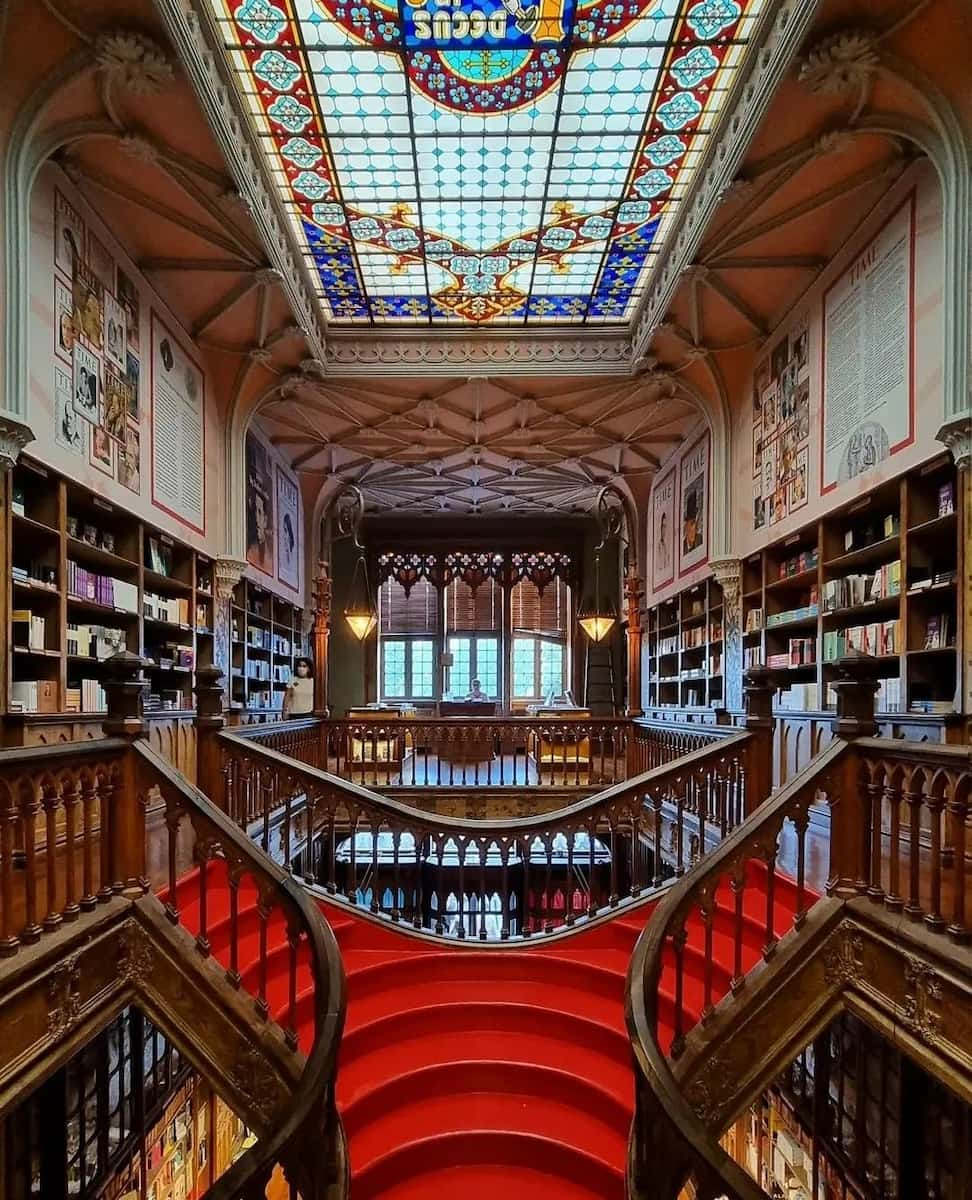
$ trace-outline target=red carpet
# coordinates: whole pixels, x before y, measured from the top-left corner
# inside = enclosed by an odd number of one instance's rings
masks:
[[[651,903],[624,908],[607,921],[558,940],[493,949],[421,939],[328,902],[321,904],[340,944],[348,980],[348,1013],[339,1062],[338,1101],[350,1144],[353,1200],[427,1200],[432,1197],[490,1200],[623,1200],[626,1145],[633,1107],[631,1052],[624,1024],[624,982],[632,948],[651,911]],[[246,989],[257,991],[259,931],[253,887],[242,887],[240,901],[240,968]],[[732,967],[732,896],[727,885],[718,891],[713,992],[716,1001],[726,992]],[[271,921],[268,997],[272,1013],[286,1026],[288,949],[282,921]],[[228,966],[228,890],[221,864],[210,868],[209,934],[214,956]],[[755,964],[764,942],[766,895],[755,867],[746,890],[745,968]],[[685,999],[690,1027],[702,1006],[702,928],[693,924],[686,949]],[[773,926],[779,936],[790,926],[795,896],[793,884],[778,876]],[[198,928],[198,876],[189,876],[178,887],[183,922],[194,931]],[[306,1050],[310,1040],[310,973],[305,963],[301,968],[299,1018],[301,1047]],[[663,1043],[670,1041],[674,972],[670,963],[663,977]]]

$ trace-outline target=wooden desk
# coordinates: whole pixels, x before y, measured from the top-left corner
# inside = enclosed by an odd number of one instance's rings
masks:
[[[375,771],[376,783],[380,774],[387,783],[393,775],[400,774],[404,760],[410,751],[407,742],[407,735],[398,727],[387,731],[380,728],[382,722],[415,716],[415,709],[410,707],[387,706],[382,708],[353,708],[348,710],[348,721],[362,722],[362,728],[350,732],[347,749],[347,759],[351,764]],[[372,722],[379,726],[372,735],[364,726]]]
[[[528,745],[528,755],[533,761],[540,779],[545,780],[560,778],[565,782],[581,780],[589,778],[591,757],[590,737],[585,729],[580,729],[575,736],[567,727],[572,722],[587,722],[591,717],[588,709],[548,709],[539,707],[533,712],[529,712],[529,716],[552,721],[551,732],[531,729]]]

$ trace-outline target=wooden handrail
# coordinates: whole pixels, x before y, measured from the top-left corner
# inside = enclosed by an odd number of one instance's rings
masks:
[[[815,937],[806,916],[818,899],[806,880],[809,809],[823,799],[831,808],[826,885],[829,905],[869,901],[920,924],[925,939],[931,932],[965,944],[972,935],[968,919],[968,822],[972,784],[972,752],[969,748],[873,738],[874,664],[856,659],[840,664],[836,739],[787,785],[729,834],[696,870],[667,889],[636,946],[628,974],[626,1017],[636,1065],[636,1111],[629,1156],[629,1195],[635,1200],[675,1200],[690,1179],[699,1197],[725,1196],[730,1200],[766,1200],[762,1189],[724,1152],[686,1099],[672,1068],[691,1037],[693,1063],[705,1061],[707,1023],[719,1005],[745,1002],[747,973],[772,959],[782,938]],[[731,930],[733,964],[727,981],[714,985],[713,928],[718,917],[724,945],[727,921]],[[744,924],[752,933],[753,912],[745,908],[745,892],[755,883],[766,916],[756,915],[763,953],[744,948]],[[788,822],[795,832],[795,880],[781,881],[777,866],[781,835]],[[685,973],[690,959],[701,972],[701,1011],[692,1010],[686,1000]],[[789,888],[793,920],[781,929],[773,901],[776,888]],[[663,972],[665,1005],[671,1002],[671,1028],[662,1028]],[[723,1035],[734,1009],[720,1017]],[[799,942],[794,942],[793,962],[800,961]]]
[[[270,844],[271,813],[281,813],[279,859],[306,879],[357,905],[361,889],[370,909],[433,933],[502,941],[571,925],[661,884],[670,874],[681,874],[741,820],[747,807],[748,762],[758,739],[743,730],[558,810],[509,819],[467,819],[428,812],[289,758],[252,738],[227,731],[220,734],[227,810],[232,819]],[[476,916],[448,913],[447,904],[458,895],[495,898],[491,910],[477,899]]]
[[[341,1138],[334,1094],[338,1050],[345,1013],[345,983],[340,952],[330,926],[303,887],[268,857],[222,812],[147,745],[137,740],[131,750],[139,759],[145,786],[158,788],[165,803],[169,845],[170,876],[165,897],[165,912],[171,923],[179,924],[178,895],[178,843],[183,822],[187,820],[196,839],[192,854],[198,867],[201,896],[205,898],[210,864],[218,859],[227,863],[231,880],[247,873],[253,877],[260,893],[260,918],[264,921],[278,904],[286,915],[292,939],[298,935],[306,941],[313,981],[314,1041],[289,1110],[274,1130],[260,1139],[206,1193],[208,1200],[243,1200],[261,1192],[277,1164],[281,1162],[306,1199],[324,1196],[324,1183],[314,1169],[321,1165],[303,1153],[308,1145],[324,1145],[331,1176],[336,1172]],[[297,1053],[296,1012],[290,1011],[284,1040]],[[196,949],[205,957],[209,954],[204,926],[196,936]],[[240,988],[239,963],[226,971],[231,987]],[[297,971],[297,949],[291,955],[290,972]],[[256,997],[258,1012],[266,1001],[262,994]],[[290,996],[297,996],[293,983]],[[238,933],[231,927],[230,938]]]

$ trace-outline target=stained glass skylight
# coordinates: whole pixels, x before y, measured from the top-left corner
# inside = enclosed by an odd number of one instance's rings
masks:
[[[618,325],[629,321],[677,210],[717,123],[767,0],[306,0],[203,0],[212,8],[227,57],[299,236],[329,320],[338,325],[425,326]]]

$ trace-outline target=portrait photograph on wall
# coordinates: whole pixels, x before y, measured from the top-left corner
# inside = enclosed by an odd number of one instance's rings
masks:
[[[272,576],[274,572],[274,500],[272,470],[268,448],[249,430],[245,445],[246,497],[247,561],[258,570]]]
[[[277,579],[288,586],[297,589],[299,584],[300,558],[299,519],[299,488],[278,466],[276,470],[277,534]]]
[[[674,465],[655,485],[652,495],[651,527],[649,533],[652,568],[652,589],[657,591],[671,583],[675,575],[675,542],[677,537],[675,516],[676,504],[676,469]]]
[[[708,561],[708,490],[709,436],[706,432],[683,455],[680,468],[679,531],[679,576],[684,575]]]

